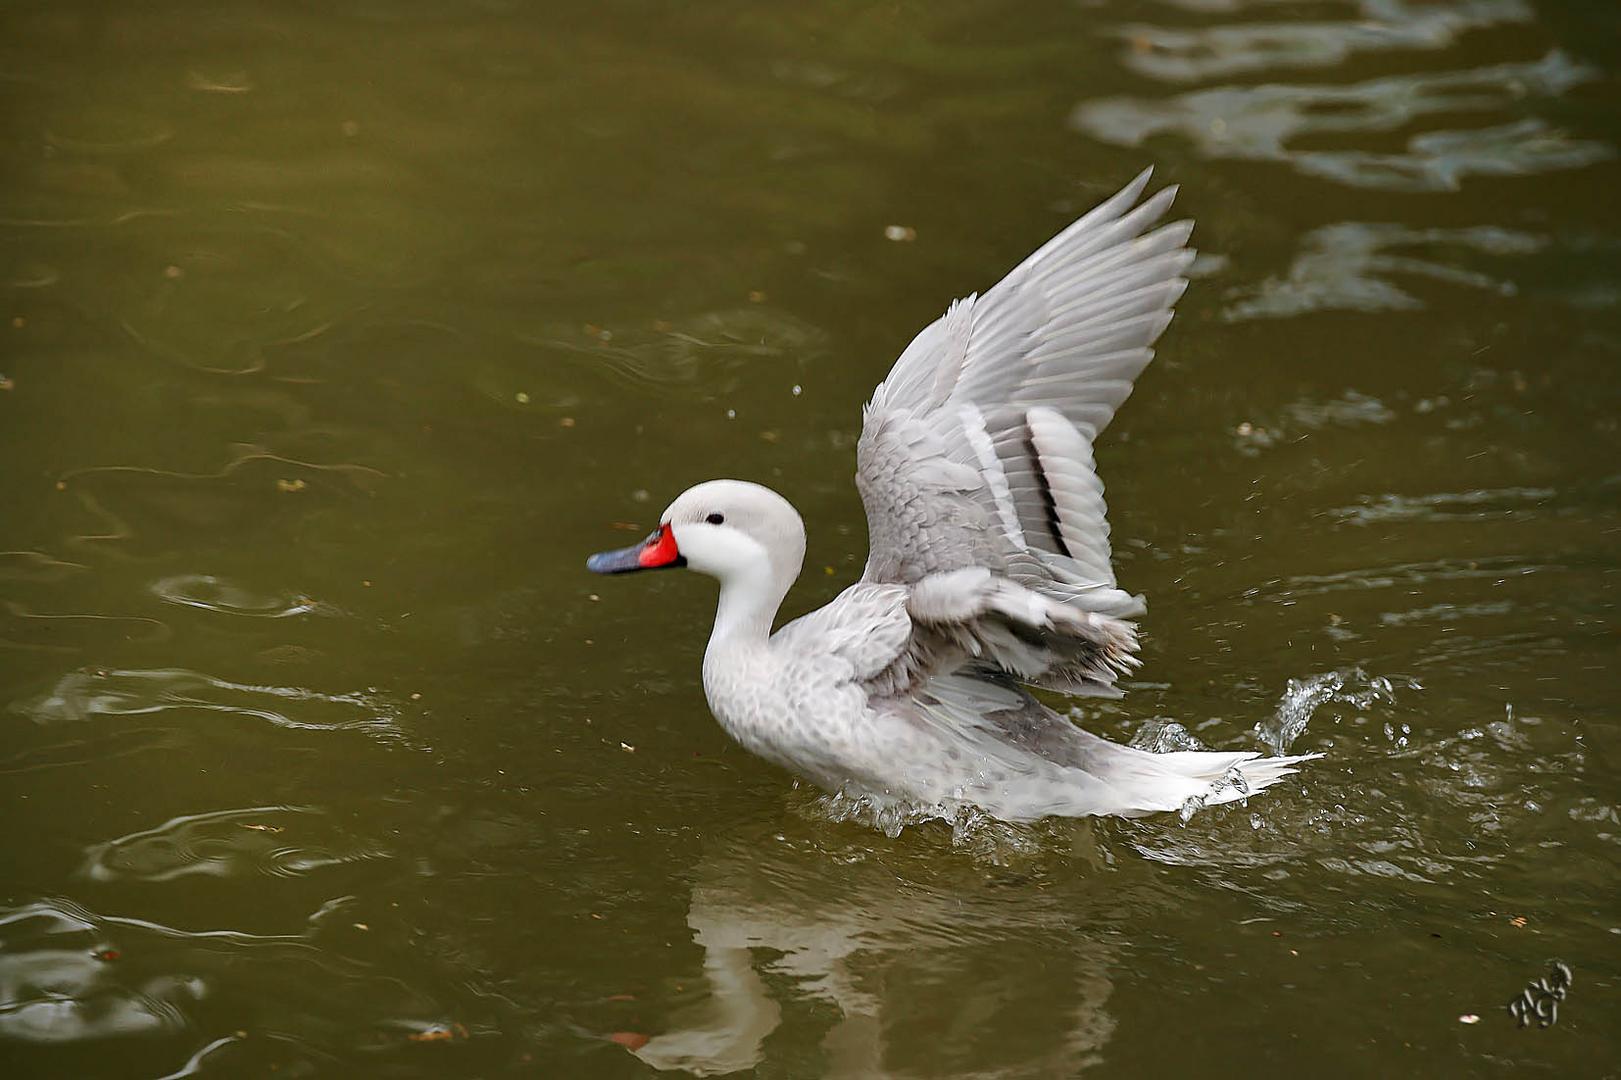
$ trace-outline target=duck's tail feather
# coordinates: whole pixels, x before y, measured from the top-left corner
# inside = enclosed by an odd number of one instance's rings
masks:
[[[1089,750],[1086,770],[1110,787],[1123,817],[1163,811],[1177,811],[1187,815],[1198,809],[1242,800],[1297,772],[1299,764],[1323,756],[1317,753],[1292,756],[1264,757],[1255,752],[1178,751],[1156,754],[1091,736],[1097,741]]]
[[[1238,801],[1272,786],[1320,753],[1266,758],[1256,752],[1180,751],[1157,753],[1116,743],[1090,732],[1036,700],[1005,672],[983,664],[929,679],[917,692],[892,702],[912,724],[931,730],[934,736],[985,775],[961,787],[972,794],[955,794],[1006,820],[1033,820],[1049,816],[1114,815],[1132,817],[1163,811],[1190,813],[1203,807]],[[926,776],[912,789],[926,793],[939,787]]]

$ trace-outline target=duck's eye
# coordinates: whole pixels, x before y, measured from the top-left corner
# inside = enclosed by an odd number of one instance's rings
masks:
[[[723,524],[725,519],[723,514],[717,512],[708,514],[706,518],[706,522],[713,525],[719,525]]]

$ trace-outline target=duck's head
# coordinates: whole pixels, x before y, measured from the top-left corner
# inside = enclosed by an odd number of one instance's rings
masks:
[[[675,499],[660,517],[660,526],[643,542],[626,548],[594,554],[587,561],[588,570],[608,574],[686,566],[726,582],[749,580],[781,585],[783,591],[798,575],[805,551],[805,533],[801,517],[789,502],[775,492],[758,484],[734,480],[711,480],[692,487]]]

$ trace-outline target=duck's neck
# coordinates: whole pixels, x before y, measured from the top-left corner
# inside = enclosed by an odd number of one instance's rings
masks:
[[[768,642],[773,621],[791,582],[775,580],[768,565],[758,565],[728,576],[722,580],[716,617],[708,648],[711,653],[721,649],[763,647]]]

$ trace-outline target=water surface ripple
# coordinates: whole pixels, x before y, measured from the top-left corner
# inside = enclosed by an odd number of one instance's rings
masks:
[[[1610,1075],[1621,1055],[1616,585],[1621,414],[1621,26],[1608,6],[1504,0],[1140,0],[1013,8],[1005,4],[721,6],[404,3],[111,5],[68,0],[0,12],[0,69],[8,99],[0,150],[0,729],[0,1073],[7,1077],[713,1075],[866,1077]],[[894,812],[812,791],[731,745],[706,713],[698,678],[714,587],[680,574],[609,582],[582,573],[583,554],[645,535],[672,494],[710,475],[759,479],[789,494],[808,521],[807,569],[784,614],[809,611],[861,573],[865,523],[849,480],[864,398],[914,332],[1150,163],[1179,194],[1202,254],[1158,358],[1099,445],[1121,584],[1148,596],[1143,669],[1121,700],[1068,703],[1079,723],[1142,747],[1322,753],[1299,777],[1245,803],[1147,819],[1005,825],[973,813]],[[1504,1006],[1559,959],[1576,979],[1552,1029],[1518,1028]]]

